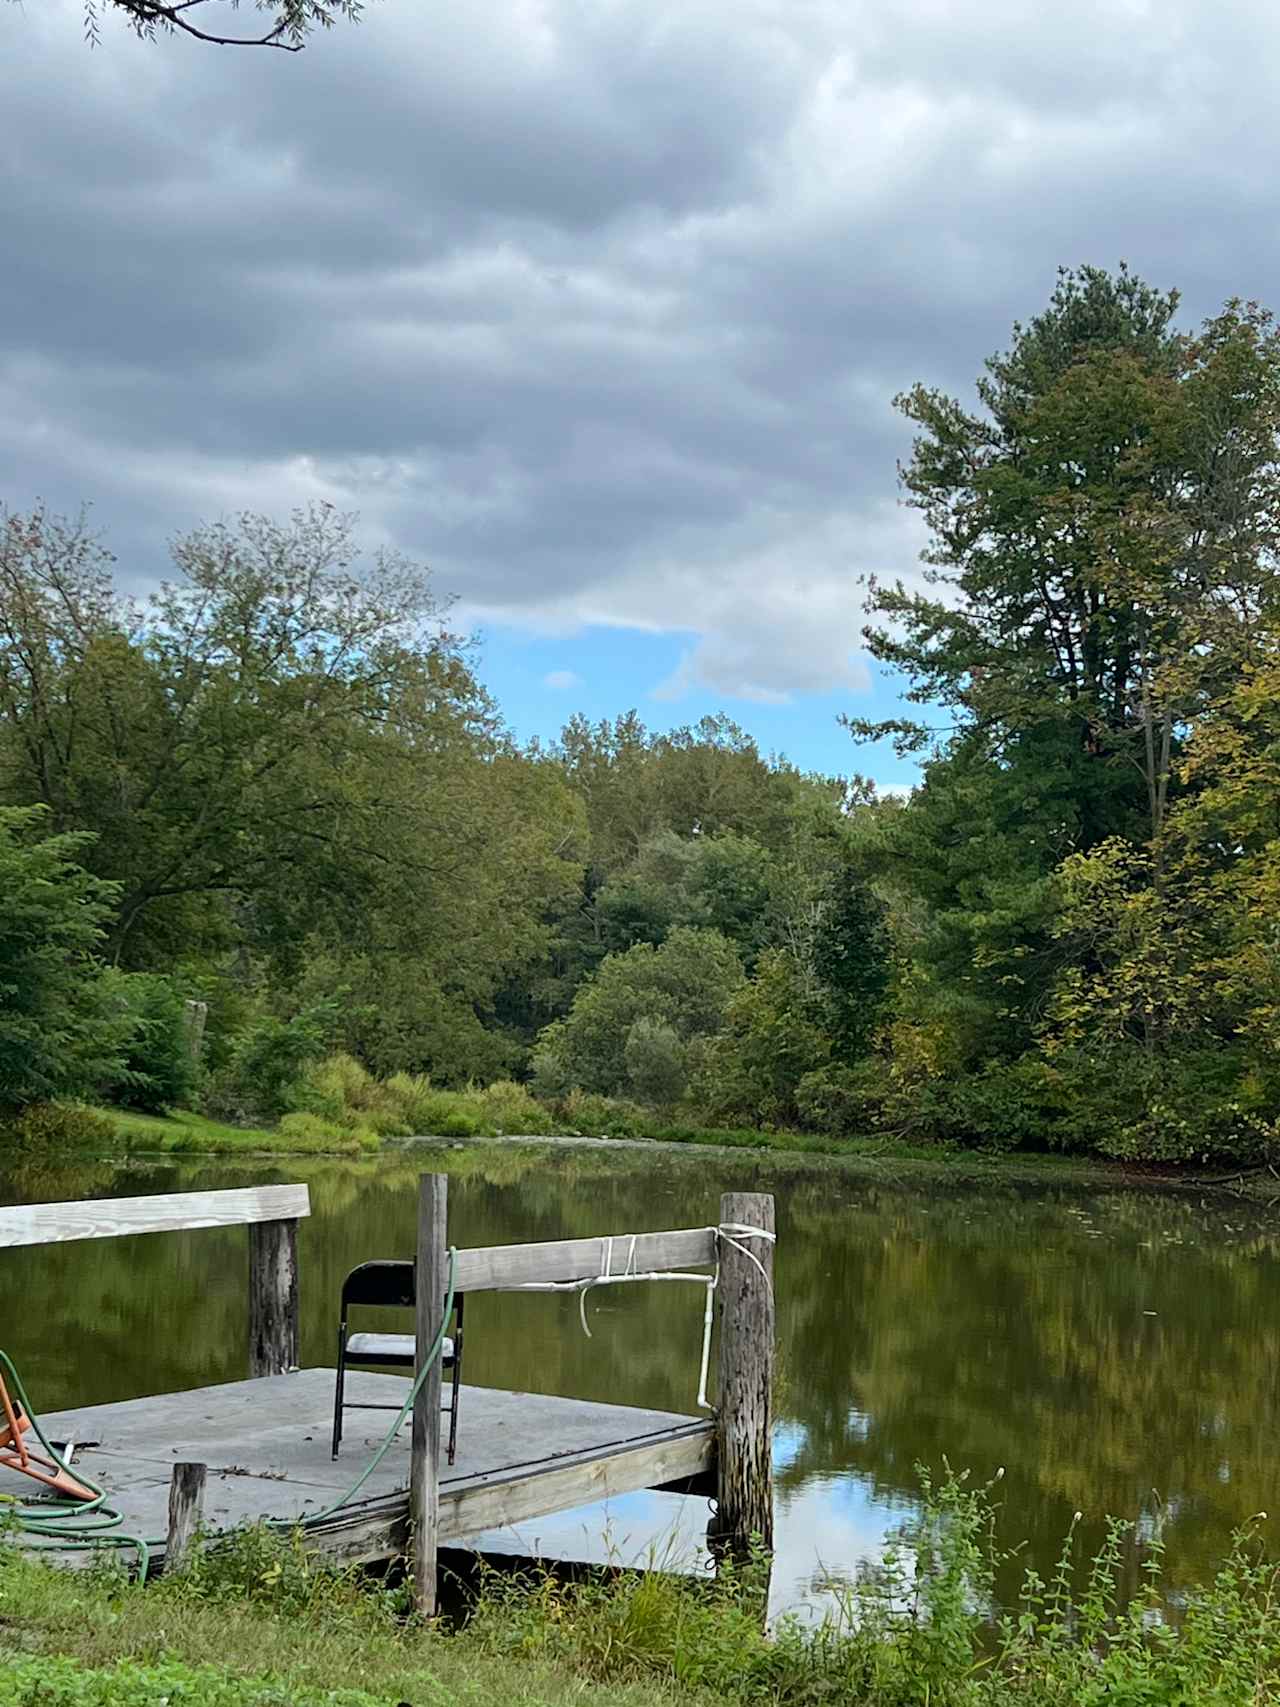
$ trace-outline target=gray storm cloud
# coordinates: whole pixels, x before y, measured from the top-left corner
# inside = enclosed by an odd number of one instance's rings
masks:
[[[1277,232],[1269,148],[1279,27],[1262,8],[1116,1],[1063,8],[940,0],[627,0],[478,0],[464,8],[386,0],[293,58],[138,41],[109,25],[96,52],[82,46],[77,0],[1,8],[0,447],[8,502],[92,503],[131,583],[155,579],[174,529],[247,506],[279,512],[315,496],[361,510],[368,534],[427,560],[473,619],[561,631],[591,621],[695,636],[658,694],[676,698],[693,685],[760,702],[863,685],[858,577],[912,571],[919,530],[895,502],[895,462],[907,447],[891,396],[917,378],[962,389],[1017,316],[1037,311],[1061,262],[1128,260],[1161,284],[1181,284],[1196,315],[1230,295],[1276,295]]]

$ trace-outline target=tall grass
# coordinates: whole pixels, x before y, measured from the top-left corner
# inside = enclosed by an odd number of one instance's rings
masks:
[[[435,1086],[427,1076],[401,1072],[379,1081],[351,1056],[339,1053],[307,1066],[284,1094],[289,1110],[279,1121],[279,1130],[287,1139],[333,1143],[341,1141],[372,1150],[383,1137],[433,1136],[449,1138],[560,1135],[714,1143],[751,1148],[777,1147],[827,1152],[849,1147],[831,1138],[813,1134],[767,1132],[759,1129],[709,1129],[695,1119],[648,1109],[630,1101],[574,1091],[552,1101],[535,1097],[526,1085],[510,1081],[452,1090]]]
[[[1255,1707],[1280,1701],[1280,1569],[1265,1557],[1254,1531],[1240,1534],[1210,1583],[1174,1596],[1165,1587],[1160,1542],[1144,1541],[1139,1591],[1126,1599],[1121,1587],[1134,1534],[1117,1523],[1096,1558],[1077,1569],[1073,1533],[1047,1581],[1028,1571],[1018,1605],[1001,1615],[993,1602],[998,1550],[991,1491],[950,1474],[925,1486],[922,1507],[883,1558],[863,1569],[832,1615],[816,1628],[791,1618],[764,1628],[765,1578],[759,1561],[710,1582],[666,1572],[607,1571],[570,1584],[552,1573],[485,1577],[471,1618],[453,1632],[410,1615],[402,1588],[367,1587],[355,1573],[321,1565],[295,1541],[251,1530],[194,1558],[186,1572],[142,1591],[113,1576],[52,1571],[0,1545],[0,1702],[225,1702],[226,1707],[319,1699],[361,1707],[431,1701],[594,1703],[643,1707],[723,1701],[753,1707]],[[3,1693],[21,1656],[24,1694]]]
[[[427,1076],[401,1072],[379,1081],[351,1056],[339,1053],[307,1067],[285,1093],[290,1110],[278,1123],[285,1136],[351,1136],[368,1141],[371,1148],[383,1137],[433,1136],[454,1137],[549,1134],[558,1129],[552,1112],[534,1099],[525,1086],[508,1081],[453,1092],[434,1086]]]
[[[521,1581],[491,1580],[467,1635],[487,1651],[553,1661],[598,1682],[651,1679],[724,1701],[792,1707],[847,1703],[863,1707],[1256,1707],[1280,1702],[1280,1568],[1266,1558],[1253,1531],[1240,1533],[1212,1582],[1188,1592],[1166,1592],[1159,1541],[1146,1543],[1140,1593],[1125,1600],[1120,1587],[1133,1526],[1114,1522],[1103,1550],[1077,1574],[1072,1533],[1049,1581],[1028,1570],[1017,1609],[1002,1616],[996,1608],[993,1583],[999,1562],[991,1491],[950,1474],[936,1484],[925,1477],[923,1511],[900,1531],[892,1547],[838,1594],[837,1610],[816,1627],[789,1616],[765,1631],[759,1577],[728,1572],[714,1586],[676,1575],[627,1573],[568,1584],[550,1572]]]

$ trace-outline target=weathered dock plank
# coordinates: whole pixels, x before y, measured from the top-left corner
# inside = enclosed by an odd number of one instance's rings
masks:
[[[341,1497],[361,1472],[391,1418],[375,1411],[349,1435],[335,1464],[329,1450],[334,1378],[331,1370],[311,1370],[61,1412],[42,1419],[51,1438],[78,1440],[77,1464],[107,1489],[127,1532],[155,1539],[162,1558],[172,1469],[176,1461],[193,1460],[208,1465],[202,1521],[213,1532],[262,1518],[288,1519],[316,1514]],[[712,1421],[654,1410],[463,1385],[457,1463],[441,1469],[438,1541],[455,1544],[483,1530],[650,1487],[680,1484],[711,1472],[716,1456]],[[344,1559],[380,1560],[403,1552],[409,1504],[410,1434],[406,1427],[358,1499],[313,1532],[314,1544]],[[347,1378],[350,1397],[385,1404],[401,1403],[410,1384],[399,1377],[354,1372]],[[30,1495],[20,1478],[0,1471],[0,1494]]]

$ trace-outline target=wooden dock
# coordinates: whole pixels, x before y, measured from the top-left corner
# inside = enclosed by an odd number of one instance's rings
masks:
[[[349,1397],[398,1408],[415,1392],[411,1418],[361,1489],[351,1488],[384,1436],[375,1422],[347,1435],[340,1459],[330,1457],[335,1372],[298,1368],[298,1226],[311,1210],[305,1185],[0,1208],[0,1248],[238,1224],[248,1226],[248,1381],[65,1411],[40,1418],[49,1440],[75,1443],[74,1466],[103,1488],[124,1532],[155,1543],[156,1561],[175,1563],[199,1532],[212,1536],[261,1519],[304,1522],[306,1543],[348,1562],[410,1559],[417,1605],[428,1614],[437,1606],[437,1548],[491,1530],[646,1488],[716,1496],[713,1543],[723,1551],[772,1546],[771,1396],[774,1334],[772,1197],[725,1193],[719,1226],[454,1250],[448,1244],[446,1176],[421,1177],[414,1287],[416,1365],[414,1381],[352,1369],[347,1376]],[[716,1411],[698,1417],[481,1387],[462,1387],[457,1460],[450,1466],[441,1450],[441,1362],[423,1357],[446,1327],[446,1295],[486,1290],[557,1289],[668,1280],[709,1283],[713,1279],[719,1334]],[[31,1500],[36,1486],[19,1474],[0,1468],[0,1494]]]
[[[52,1440],[77,1442],[73,1463],[107,1491],[111,1506],[122,1514],[121,1532],[155,1540],[155,1565],[163,1567],[174,1464],[190,1460],[207,1466],[202,1525],[212,1534],[262,1519],[302,1520],[342,1499],[379,1444],[387,1420],[349,1431],[337,1462],[330,1455],[335,1372],[309,1370],[55,1413],[40,1419]],[[457,1462],[440,1466],[438,1545],[457,1545],[484,1531],[643,1489],[714,1495],[715,1420],[630,1407],[463,1385]],[[407,1426],[355,1501],[307,1533],[309,1543],[344,1561],[375,1563],[407,1552],[411,1442]],[[347,1386],[354,1401],[400,1406],[410,1389],[406,1378],[352,1371]],[[28,1500],[34,1490],[23,1477],[0,1470],[0,1494]]]

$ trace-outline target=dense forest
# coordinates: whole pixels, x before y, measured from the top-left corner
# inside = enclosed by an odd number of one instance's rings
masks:
[[[552,746],[516,742],[428,573],[395,555],[361,558],[352,520],[327,509],[200,527],[173,544],[174,578],[147,601],[125,598],[110,554],[84,523],[37,510],[0,512],[0,1102],[16,1130],[58,1129],[59,1099],[202,1105],[233,1120],[324,1113],[314,1065],[340,1054],[382,1081],[446,1086],[516,1080],[564,1118],[587,1122],[600,1100],[728,1124],[1155,1158],[1268,1157],[1280,1122],[1280,577],[1280,342],[1267,312],[1235,301],[1193,333],[1178,328],[1176,294],[1091,268],[1062,274],[1050,304],[987,363],[972,406],[919,386],[898,400],[917,433],[901,480],[932,542],[922,586],[871,584],[868,646],[903,675],[924,722],[851,723],[848,777],[803,775],[724,718],[653,734],[631,712],[597,726],[575,717]],[[907,800],[882,799],[857,775],[857,740],[890,735],[921,758],[922,782]],[[194,1002],[205,1028],[198,1068],[189,1045]]]

